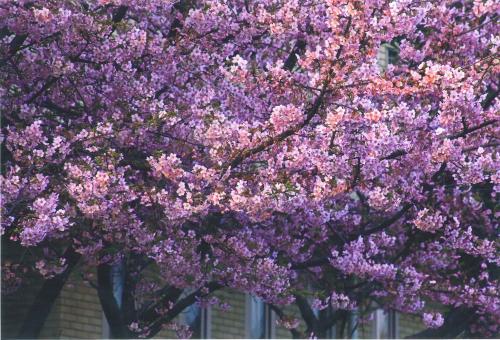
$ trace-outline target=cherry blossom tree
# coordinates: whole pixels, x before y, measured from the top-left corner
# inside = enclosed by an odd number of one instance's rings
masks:
[[[150,0],[42,1],[6,0],[0,3],[0,63],[2,126],[2,243],[18,245],[29,254],[17,262],[2,262],[3,287],[10,291],[22,284],[23,271],[34,271],[47,278],[30,312],[24,336],[36,336],[55,298],[76,264],[81,263],[84,277],[97,270],[95,285],[114,337],[154,336],[164,327],[185,331],[172,320],[191,303],[224,304],[210,295],[225,286],[264,298],[296,336],[301,336],[283,310],[283,305],[297,304],[307,325],[306,335],[323,336],[329,327],[356,309],[362,315],[375,306],[420,316],[429,329],[420,336],[495,335],[500,322],[498,287],[498,228],[500,180],[498,146],[498,3],[494,1],[332,0]],[[399,50],[389,66],[381,70],[376,55],[383,44]],[[122,302],[113,295],[115,266],[124,266]],[[335,310],[328,318],[313,310]],[[435,308],[436,303],[450,312],[443,316]]]

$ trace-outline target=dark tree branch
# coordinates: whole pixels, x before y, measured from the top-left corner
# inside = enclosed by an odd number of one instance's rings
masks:
[[[407,154],[408,153],[404,150],[395,150],[395,151],[384,157],[380,158],[380,160],[388,160],[395,159],[399,157]]]
[[[122,5],[120,6],[119,6],[113,15],[112,21],[115,23],[117,23],[121,21],[125,16],[128,9],[128,6]]]
[[[269,304],[269,306],[278,316],[281,319],[285,318],[286,316],[282,310],[280,308],[273,304]],[[304,337],[300,334],[300,332],[295,329],[290,329],[291,334],[294,339],[299,339]]]
[[[349,242],[356,240],[360,235],[366,236],[375,233],[384,229],[390,226],[399,220],[413,205],[408,203],[409,204],[404,205],[402,209],[398,212],[392,216],[375,227],[366,230],[349,238],[348,241]],[[313,259],[300,263],[295,264],[291,266],[291,269],[297,270],[311,267],[315,267],[328,264],[329,262],[329,258],[325,257],[323,258]]]
[[[14,37],[9,46],[11,54],[15,54],[19,49],[27,38],[29,36],[26,34],[19,34]]]
[[[475,314],[473,309],[469,308],[456,308],[447,313],[444,323],[442,326],[436,329],[430,329],[430,328],[407,337],[405,338],[413,339],[418,338],[422,339],[429,338],[455,338],[457,337],[468,328],[469,325],[479,317]]]
[[[295,295],[295,302],[299,309],[303,319],[305,322],[307,327],[306,332],[309,335],[312,331],[316,334],[318,326],[318,320],[314,314],[307,300],[303,297],[299,295]]]
[[[283,67],[285,70],[292,71],[296,64],[298,60],[297,54],[298,55],[299,55],[303,53],[305,49],[306,45],[306,44],[305,40],[301,39],[299,39],[290,53],[285,62]]]
[[[453,134],[447,136],[448,139],[453,140],[467,136],[469,134],[486,127],[496,124],[499,120],[493,119],[483,122],[483,123],[473,127],[467,128],[465,128],[460,132]],[[400,149],[394,151],[388,155],[381,158],[379,159],[382,160],[388,160],[395,159],[401,156],[408,154],[408,152],[404,150]]]
[[[161,330],[163,325],[171,321],[180,314],[183,310],[196,302],[199,297],[205,296],[223,287],[223,285],[216,282],[212,282],[206,285],[207,292],[203,293],[201,288],[194,292],[177,302],[169,312],[164,316],[154,321],[150,328],[150,331],[148,335],[148,339],[154,336]]]
[[[492,89],[491,86],[488,86],[488,90],[487,95],[483,102],[481,104],[484,110],[490,107],[493,103],[497,97],[500,92],[500,88],[498,88],[495,90]]]
[[[156,308],[162,306],[166,305],[170,302],[175,302],[179,298],[183,291],[183,290],[176,287],[171,286],[167,286],[160,290],[159,294],[161,297],[159,301],[151,303],[145,308],[144,308],[142,313],[140,314],[141,320],[145,320],[148,323],[152,322],[161,316],[156,312]]]
[[[488,126],[496,124],[498,122],[496,119],[492,119],[484,122],[483,123],[468,129],[465,129],[459,133],[453,134],[446,137],[452,140],[464,137],[469,134]]]
[[[58,77],[49,77],[47,81],[42,87],[41,89],[34,94],[27,100],[27,104],[31,104],[32,103],[41,95],[47,90],[55,84],[59,79]]]
[[[49,100],[47,100],[39,105],[50,110],[58,114],[65,115],[69,115],[75,117],[81,116],[82,115],[78,112],[68,108],[65,108],[61,107]]]
[[[317,113],[322,103],[322,101],[326,91],[323,89],[322,91],[315,100],[311,107],[306,111],[306,117],[304,121],[300,124],[289,129],[274,137],[269,138],[259,145],[253,148],[243,150],[232,160],[223,166],[223,170],[230,168],[228,167],[234,168],[241,164],[244,160],[264,150],[270,146],[274,144],[282,141],[294,134],[306,126]]]
[[[399,220],[400,218],[404,216],[404,215],[412,206],[413,205],[408,203],[404,205],[402,209],[397,213],[374,228],[368,229],[360,233],[360,234],[365,236],[368,235],[375,233],[384,229],[388,227]],[[353,241],[358,237],[354,238],[354,237],[349,240]]]
[[[331,312],[332,307],[331,306],[327,309],[328,313],[323,313],[324,316],[320,318],[320,326],[324,333],[326,334],[327,330],[331,329],[337,322],[345,313],[345,311],[343,310],[335,310],[332,315]]]

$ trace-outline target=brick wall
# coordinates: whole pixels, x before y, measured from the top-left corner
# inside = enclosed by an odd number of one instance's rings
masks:
[[[304,332],[306,328],[305,322],[302,319],[300,315],[300,311],[296,305],[290,305],[292,306],[287,306],[283,308],[283,312],[288,316],[292,316],[300,320],[300,323],[298,329],[299,331]],[[291,331],[281,326],[276,325],[275,330],[276,338],[281,338],[279,339],[287,338],[291,338]]]
[[[41,338],[77,338],[98,339],[102,338],[103,324],[103,316],[102,311],[96,290],[84,282],[80,279],[78,269],[73,271],[65,286],[58,297],[41,333]]]
[[[212,307],[212,323],[211,327],[212,331],[211,337],[215,338],[241,338],[245,337],[245,303],[246,299],[245,294],[229,290],[224,290],[217,293],[216,296],[222,300],[230,304],[231,308],[229,311],[224,311],[217,307]]]
[[[58,303],[60,310],[60,337],[81,338],[102,338],[103,314],[97,294],[96,290],[79,280],[76,273],[72,278],[70,287],[65,287],[59,299]]]
[[[422,322],[421,319],[415,316],[407,315],[400,315],[399,322],[399,337],[402,338],[416,333],[424,329],[425,329],[425,327]]]

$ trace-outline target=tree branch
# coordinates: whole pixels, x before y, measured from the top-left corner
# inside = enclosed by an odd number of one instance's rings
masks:
[[[469,324],[478,318],[477,314],[475,314],[473,309],[469,308],[456,308],[447,313],[444,323],[442,326],[436,329],[427,329],[423,331],[416,333],[405,338],[411,339],[420,338],[455,338],[457,337],[468,328]]]
[[[367,230],[363,231],[356,235],[352,236],[348,239],[348,242],[356,240],[360,235],[366,236],[382,230],[390,226],[394,223],[398,221],[412,206],[412,204],[407,203],[401,210],[394,215],[389,218],[381,223],[377,226]],[[325,257],[323,258],[313,259],[296,264],[292,265],[291,269],[295,270],[302,269],[324,265],[329,263],[329,257]],[[344,242],[345,245],[347,242]]]
[[[269,307],[277,314],[280,319],[283,319],[285,316],[284,312],[280,308],[273,304],[269,304]],[[302,338],[300,332],[295,329],[289,329],[294,339],[298,339]]]
[[[469,134],[476,131],[488,126],[496,124],[498,122],[496,119],[492,119],[484,122],[483,123],[473,127],[466,129],[465,129],[459,133],[453,134],[446,137],[450,139],[451,140],[457,139],[463,137],[464,137]]]
[[[162,329],[162,325],[171,321],[176,317],[186,308],[195,303],[198,298],[208,294],[223,287],[223,285],[216,282],[212,282],[206,285],[208,293],[203,293],[201,288],[177,302],[171,310],[164,316],[155,321],[150,328],[150,331],[148,335],[148,339],[156,335]]]
[[[247,149],[240,152],[234,159],[223,165],[222,169],[226,171],[229,167],[234,168],[241,164],[244,160],[264,150],[268,147],[278,142],[280,142],[297,132],[307,125],[311,120],[317,113],[322,103],[322,100],[325,94],[325,90],[324,88],[315,100],[313,104],[307,111],[306,117],[304,121],[300,124],[289,129],[274,137],[270,137],[261,144],[253,148]]]
[[[316,329],[318,325],[318,320],[314,314],[307,300],[303,297],[299,295],[294,295],[296,300],[296,303],[301,313],[302,317],[305,322],[307,326],[306,333],[308,334],[312,332],[316,333]]]
[[[306,44],[305,40],[301,39],[298,39],[296,43],[286,60],[284,64],[283,69],[290,71],[292,71],[296,64],[298,60],[297,55],[301,54],[305,50]]]

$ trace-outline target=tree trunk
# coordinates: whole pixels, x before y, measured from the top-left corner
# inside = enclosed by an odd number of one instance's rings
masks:
[[[97,290],[101,305],[109,325],[111,338],[132,338],[136,336],[128,329],[120,305],[121,301],[117,301],[114,288],[112,270],[112,266],[105,264],[98,265],[97,276],[98,285]]]
[[[67,267],[63,273],[45,281],[37,294],[33,303],[28,311],[18,335],[18,338],[37,338],[47,318],[56,299],[59,295],[70,274],[81,257],[80,253],[76,253],[72,247],[69,247],[65,252],[63,256],[66,259]]]

